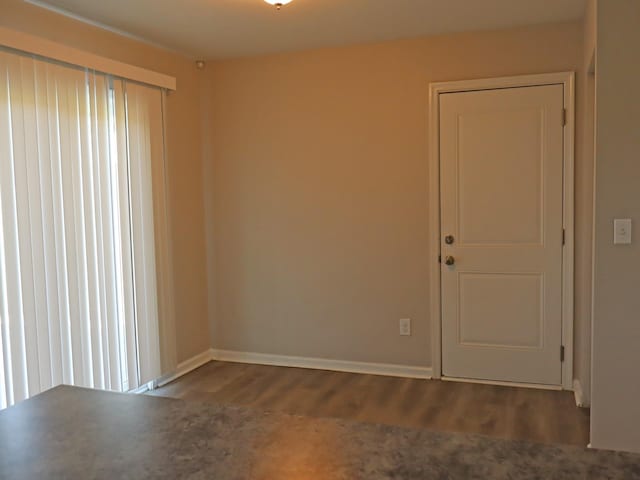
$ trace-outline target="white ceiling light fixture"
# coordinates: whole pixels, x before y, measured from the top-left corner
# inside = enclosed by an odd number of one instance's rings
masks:
[[[275,6],[277,10],[280,10],[282,7],[283,6],[291,2],[293,0],[264,0],[269,4]]]

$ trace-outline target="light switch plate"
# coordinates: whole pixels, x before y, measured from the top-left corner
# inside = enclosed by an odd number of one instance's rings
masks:
[[[400,331],[400,335],[403,336],[410,336],[411,334],[411,319],[400,319],[399,323]]]
[[[632,219],[614,219],[614,245],[628,245],[632,243]]]

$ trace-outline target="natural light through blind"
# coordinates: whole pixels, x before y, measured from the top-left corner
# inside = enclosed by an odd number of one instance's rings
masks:
[[[61,383],[126,392],[158,377],[162,374],[158,301],[156,236],[158,209],[154,210],[154,185],[164,184],[163,91],[84,69],[58,64],[0,49],[0,409]]]

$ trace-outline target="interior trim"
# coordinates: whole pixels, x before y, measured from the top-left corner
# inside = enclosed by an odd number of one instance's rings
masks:
[[[178,364],[174,372],[166,375],[157,380],[156,387],[161,387],[187,374],[213,360],[213,349],[208,349]]]
[[[400,377],[406,378],[427,379],[432,379],[432,369],[428,367],[373,363],[291,356],[221,350],[212,350],[214,360],[243,363],[313,369],[353,373]]]
[[[0,27],[0,45],[21,51],[69,64],[92,69],[104,73],[173,91],[177,90],[175,77],[156,72],[107,58],[32,35],[2,27]]]
[[[160,378],[156,383],[157,388],[172,382],[213,360],[240,363],[275,366],[300,368],[386,376],[421,379],[432,379],[432,369],[428,367],[398,365],[313,358],[266,354],[213,349],[208,349],[180,363],[174,372]]]
[[[589,408],[589,404],[585,397],[583,388],[581,383],[579,379],[574,379],[573,386],[575,401],[577,406],[583,408]]]
[[[442,334],[441,281],[439,257],[440,253],[440,172],[439,123],[440,95],[446,93],[561,84],[564,89],[564,106],[566,110],[566,124],[564,130],[564,148],[563,225],[566,235],[562,263],[562,344],[565,348],[565,360],[562,364],[562,387],[566,390],[573,390],[574,322],[574,163],[575,129],[575,72],[560,72],[485,79],[433,83],[429,84],[429,128],[427,133],[429,145],[429,209],[430,243],[429,249],[431,314],[432,352],[433,378],[442,378]]]

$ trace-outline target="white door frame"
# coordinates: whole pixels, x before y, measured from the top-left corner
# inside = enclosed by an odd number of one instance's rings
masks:
[[[566,111],[566,124],[564,129],[563,196],[563,226],[565,233],[565,243],[563,248],[562,283],[562,343],[565,355],[562,367],[562,389],[573,390],[574,310],[574,143],[575,119],[575,72],[556,73],[449,82],[431,83],[429,89],[429,165],[430,279],[432,354],[433,378],[442,378],[442,329],[440,248],[441,244],[440,201],[440,128],[439,115],[441,94],[447,93],[507,88],[561,84],[564,89],[564,107]]]

